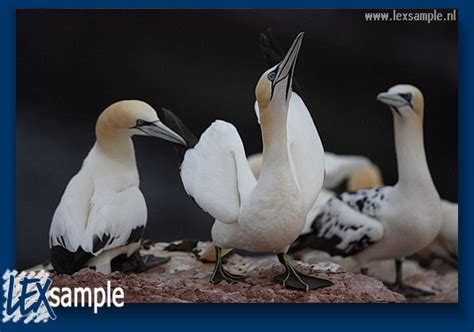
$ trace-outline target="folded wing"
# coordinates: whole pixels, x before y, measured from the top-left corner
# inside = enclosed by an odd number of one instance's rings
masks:
[[[146,224],[147,216],[147,210],[145,201],[141,192],[137,186],[132,186],[125,190],[112,194],[102,195],[96,192],[91,202],[91,210],[81,246],[85,251],[97,256],[103,251],[123,246],[141,241]]]
[[[376,219],[366,215],[352,208],[343,202],[336,198],[332,198],[328,202],[322,209],[312,225],[313,230],[312,239],[312,247],[325,251],[333,255],[337,255],[345,257],[353,255],[359,252],[380,240],[383,236],[383,225]]]

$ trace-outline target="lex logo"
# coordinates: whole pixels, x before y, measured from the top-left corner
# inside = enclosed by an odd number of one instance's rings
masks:
[[[49,277],[49,273],[45,271],[33,272],[20,272],[7,270],[2,277],[4,281],[3,286],[5,301],[3,313],[3,323],[10,321],[15,322],[23,321],[24,323],[35,322],[47,322],[49,318],[56,319],[56,316],[48,301],[48,291],[52,281]]]

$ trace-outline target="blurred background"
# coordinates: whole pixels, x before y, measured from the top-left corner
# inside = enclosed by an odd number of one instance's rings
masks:
[[[388,108],[374,100],[377,94],[400,82],[417,85],[425,95],[425,144],[429,166],[441,197],[458,202],[457,96],[458,91],[457,22],[365,22],[364,10],[17,10],[17,128],[16,159],[17,269],[23,269],[49,258],[48,235],[51,218],[68,181],[78,170],[95,140],[95,121],[103,109],[115,101],[126,99],[141,99],[154,106],[164,106],[174,111],[198,137],[217,118],[234,123],[243,139],[247,155],[261,151],[261,136],[253,110],[255,85],[266,66],[259,48],[259,33],[271,26],[285,52],[298,32],[305,31],[305,36],[295,72],[305,102],[311,112],[326,150],[341,154],[359,154],[367,156],[380,166],[386,184],[394,184],[397,179],[392,116]],[[148,203],[149,217],[145,236],[159,242],[185,238],[208,240],[213,220],[186,195],[180,181],[176,156],[172,146],[161,140],[137,136],[134,140],[142,190]]]

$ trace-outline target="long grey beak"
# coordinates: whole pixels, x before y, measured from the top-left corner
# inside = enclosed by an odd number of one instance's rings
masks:
[[[383,92],[384,93],[379,93],[377,96],[377,100],[389,106],[395,107],[396,108],[408,105],[408,102],[398,94],[397,93],[393,93]]]
[[[179,135],[165,125],[159,120],[142,126],[139,129],[147,135],[163,139],[168,141],[186,146],[185,140]]]
[[[281,81],[288,78],[288,83],[287,89],[291,87],[291,79],[293,75],[295,65],[302,42],[304,34],[303,31],[297,35],[292,45],[283,59],[279,64],[277,73],[275,78],[273,81],[273,87]]]

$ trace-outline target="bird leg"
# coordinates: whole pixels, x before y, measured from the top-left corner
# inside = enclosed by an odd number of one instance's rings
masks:
[[[285,272],[273,277],[273,281],[281,284],[285,287],[294,289],[307,291],[330,286],[333,284],[331,281],[311,276],[298,271],[291,265],[286,254],[281,253],[277,255],[279,262],[285,266]]]
[[[403,276],[402,269],[403,259],[397,258],[396,260],[395,258],[396,279],[394,283],[386,283],[386,286],[393,291],[401,294],[407,297],[413,297],[426,296],[435,295],[434,293],[417,288],[407,285],[403,281]]]
[[[210,281],[213,284],[217,284],[222,281],[224,280],[231,284],[239,282],[247,277],[245,276],[239,275],[231,273],[225,270],[222,265],[222,261],[221,248],[217,246],[215,246],[216,258],[214,270],[212,275]]]

